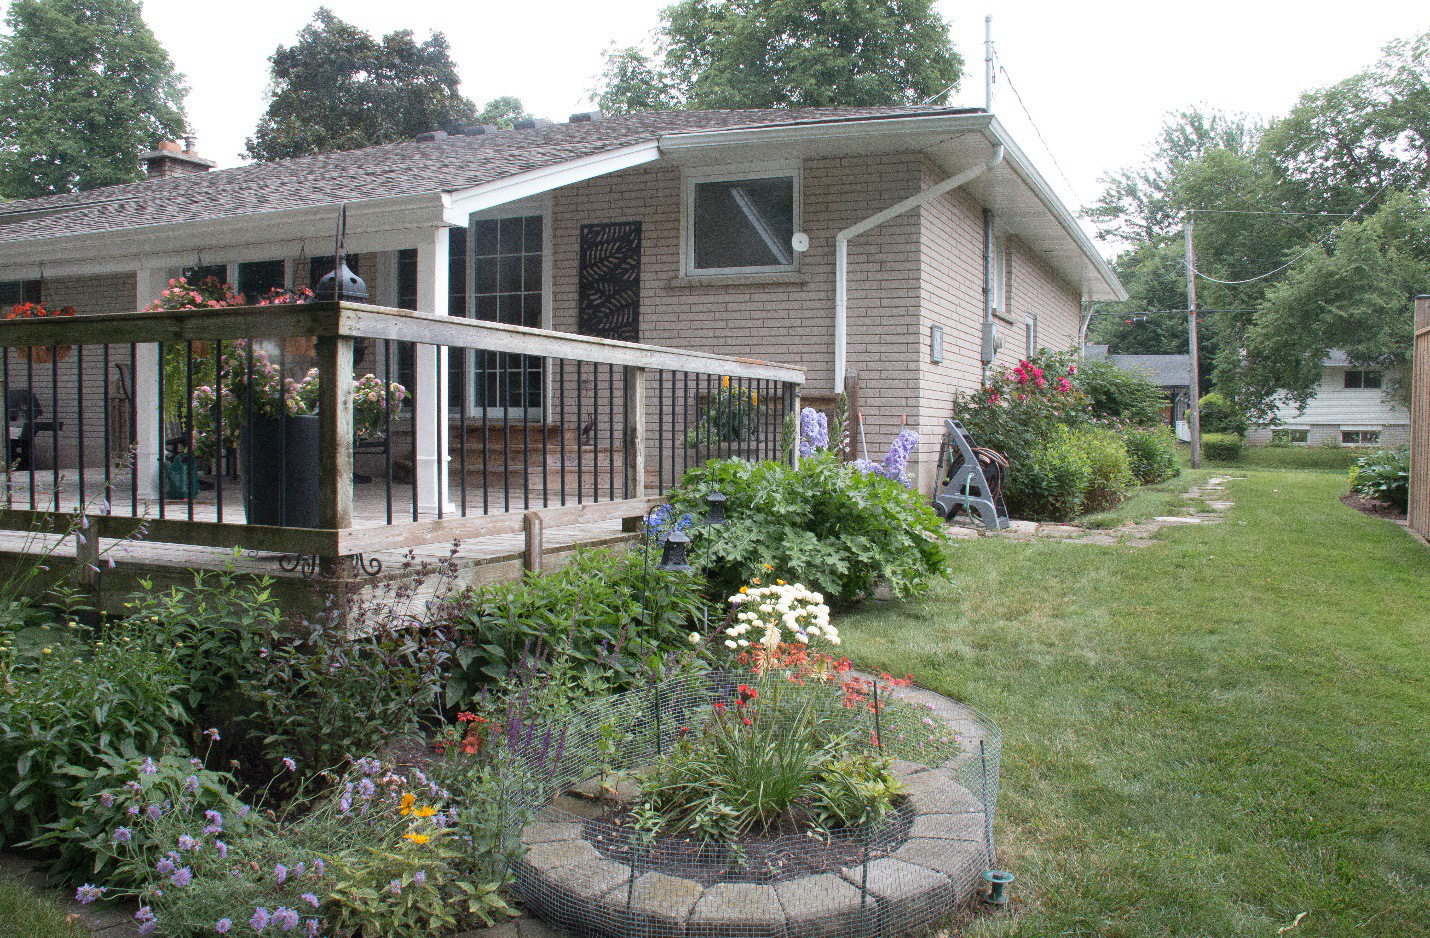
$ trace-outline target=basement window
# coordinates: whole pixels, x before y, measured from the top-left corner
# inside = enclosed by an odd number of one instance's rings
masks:
[[[1380,432],[1376,430],[1342,430],[1341,435],[1342,445],[1358,446],[1375,445],[1380,442]]]
[[[1273,443],[1294,444],[1307,444],[1309,440],[1309,430],[1305,428],[1281,428],[1272,430],[1271,439]]]
[[[772,273],[798,270],[797,255],[790,242],[798,229],[799,201],[799,175],[797,169],[744,174],[692,177],[688,180],[685,266],[687,273],[710,274]]]

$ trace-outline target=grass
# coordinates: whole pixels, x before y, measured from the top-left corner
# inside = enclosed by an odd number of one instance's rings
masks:
[[[0,936],[23,936],[27,938],[81,938],[89,933],[82,927],[66,921],[65,913],[51,900],[46,898],[30,887],[18,882],[0,880]]]
[[[1281,446],[1246,446],[1240,460],[1230,462],[1203,460],[1204,466],[1226,469],[1230,468],[1241,469],[1245,468],[1330,471],[1345,474],[1358,458],[1376,450],[1375,448],[1333,447],[1298,445]],[[1180,443],[1178,447],[1180,462],[1187,464],[1190,454],[1190,446]]]
[[[1179,475],[1163,482],[1136,488],[1128,498],[1110,510],[1089,514],[1078,518],[1076,523],[1088,529],[1110,529],[1126,524],[1140,524],[1160,516],[1187,514],[1188,509],[1204,510],[1205,500],[1189,500],[1181,496],[1193,486],[1200,484],[1217,473],[1211,469],[1189,470],[1184,468]]]
[[[1389,522],[1366,517],[1338,503],[1346,482],[1329,473],[1247,471],[1229,487],[1236,504],[1223,525],[1166,529],[1150,548],[970,539],[951,546],[955,580],[924,601],[866,608],[840,622],[847,652],[859,663],[902,673],[991,714],[1006,733],[997,834],[1001,865],[1019,874],[1012,913],[977,918],[965,931],[970,936],[1255,936],[1383,938],[1430,934],[1430,768],[1426,735],[1430,680],[1430,551]]]

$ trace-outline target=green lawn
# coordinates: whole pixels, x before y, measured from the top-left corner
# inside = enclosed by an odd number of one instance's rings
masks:
[[[1297,445],[1282,446],[1248,446],[1244,449],[1242,457],[1234,463],[1204,460],[1203,466],[1224,469],[1260,468],[1265,469],[1302,469],[1331,471],[1345,474],[1358,458],[1376,451],[1377,447],[1336,447]],[[1184,466],[1190,457],[1190,447],[1185,444],[1178,444],[1179,458]]]
[[[82,926],[68,923],[58,905],[28,886],[17,882],[0,880],[0,936],[8,938],[83,938],[89,934]]]
[[[848,653],[858,662],[899,672],[985,711],[1002,725],[1006,742],[998,823],[999,863],[1018,873],[1013,913],[978,918],[966,933],[978,936],[1406,936],[1430,934],[1430,551],[1390,523],[1363,516],[1339,504],[1345,478],[1333,473],[1241,470],[1229,490],[1237,504],[1221,526],[1164,529],[1158,546],[1141,548],[976,539],[951,546],[955,581],[925,602],[871,606],[840,622]]]

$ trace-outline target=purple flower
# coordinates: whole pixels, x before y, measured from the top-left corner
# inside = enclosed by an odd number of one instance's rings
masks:
[[[802,409],[800,416],[800,455],[804,457],[812,456],[816,451],[828,448],[829,443],[828,424],[826,415],[812,408],[807,407]]]
[[[218,728],[210,728],[205,731],[204,735],[213,741],[217,741],[221,738]],[[222,921],[228,921],[227,919]]]
[[[222,831],[223,821],[221,813],[216,810],[205,810],[205,816],[209,823],[202,829],[204,834],[215,834]]]
[[[180,887],[186,886],[191,882],[192,876],[190,868],[186,866],[177,870],[170,878],[174,885]]]
[[[338,806],[341,814],[346,815],[351,812],[352,804],[350,796],[345,793],[340,798]]]
[[[918,433],[908,428],[903,428],[892,444],[882,464],[883,473],[886,477],[907,484],[906,470],[911,454],[918,445],[919,437]]]
[[[364,757],[356,761],[355,765],[364,775],[369,776],[377,774],[381,769],[381,761],[372,757]]]
[[[281,760],[284,767],[291,772],[296,772],[296,763],[291,757],[285,757]]]
[[[316,909],[319,905],[319,901],[315,894],[311,892],[306,892],[300,896],[301,899],[310,903]]]
[[[140,812],[140,808],[136,805],[131,805],[127,807],[126,812],[129,816],[137,816]]]
[[[282,931],[289,931],[296,927],[299,923],[299,914],[297,911],[283,907],[279,907],[274,912],[272,918],[273,922],[281,927]]]
[[[100,898],[101,898],[107,887],[97,887],[90,884],[85,884],[77,889],[75,899],[83,905],[87,905]]]
[[[176,864],[170,859],[165,857],[156,864],[156,871],[161,875],[169,875],[175,872]]]
[[[153,921],[155,917],[149,906],[141,906],[134,915],[135,920],[141,922],[149,922]]]
[[[145,809],[145,816],[151,820],[157,820],[162,816],[163,810],[161,806],[156,803],[151,803]]]
[[[157,769],[152,759],[147,756],[140,765],[139,772],[143,775],[152,775],[157,773]]]
[[[115,802],[114,796],[108,792],[102,792],[98,798],[99,802],[103,807],[108,808],[113,806]]]
[[[114,842],[119,844],[128,843],[132,840],[132,832],[129,828],[121,826],[115,829],[112,836]]]
[[[424,870],[418,870],[413,876],[413,880],[415,884],[425,884],[427,877]]]
[[[389,885],[389,890],[392,895],[397,895],[401,894],[403,888],[400,879],[392,879]]]
[[[269,923],[271,916],[269,912],[266,908],[258,907],[248,922],[254,930],[260,932],[264,930]]]
[[[157,926],[155,921],[147,921],[140,925],[138,929],[138,934],[143,935],[147,935],[153,932]]]
[[[215,846],[219,853],[221,859],[226,859],[228,847],[223,841],[216,841]]]
[[[277,863],[274,868],[274,873],[277,884],[281,884],[286,881],[288,874],[288,869],[283,863]]]
[[[361,797],[365,799],[370,799],[375,794],[375,786],[373,782],[370,778],[363,778],[358,785],[358,792]]]
[[[125,784],[126,788],[133,793],[138,793],[142,790],[142,786],[137,780],[132,780]]]
[[[194,793],[199,790],[200,784],[198,777],[195,775],[191,775],[184,780],[184,789],[190,793]]]
[[[321,929],[321,921],[316,918],[309,918],[305,920],[305,927],[304,934],[310,938],[317,938]]]
[[[232,925],[231,919],[225,917],[220,919],[215,923],[214,930],[220,934],[226,934],[230,929]]]
[[[323,859],[315,859],[313,868],[316,875],[321,877],[324,873],[325,869],[325,865]]]
[[[240,818],[246,818],[250,810],[248,806],[242,804],[237,808],[237,812]]]
[[[306,870],[306,866],[304,862],[300,861],[293,869],[294,875],[302,877]]]
[[[180,851],[193,851],[201,848],[202,843],[189,835],[185,834],[178,837],[177,846]]]

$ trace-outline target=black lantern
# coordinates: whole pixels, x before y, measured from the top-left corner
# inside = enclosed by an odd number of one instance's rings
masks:
[[[322,301],[330,300],[364,302],[368,300],[369,294],[365,282],[350,270],[343,256],[338,256],[335,270],[320,279],[315,290],[315,299]]]
[[[727,523],[726,512],[726,505],[727,497],[716,489],[706,496],[707,507],[706,526],[721,526]]]
[[[669,572],[691,572],[692,568],[687,559],[687,549],[691,541],[689,537],[677,530],[671,532],[664,541],[661,561],[657,565],[658,569]]]

